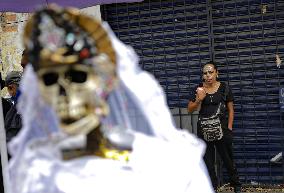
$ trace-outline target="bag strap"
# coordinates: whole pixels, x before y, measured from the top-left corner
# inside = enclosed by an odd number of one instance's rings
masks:
[[[220,89],[222,89],[221,91],[222,96],[223,94],[223,104],[226,105],[226,103],[227,97],[229,93],[229,89],[228,85],[224,82],[223,83],[222,81],[220,86],[224,87]],[[215,115],[217,115],[221,113],[221,109],[222,103],[221,101],[218,105],[217,110],[216,108],[214,115],[213,113],[213,117]],[[203,83],[201,83],[197,86],[203,86]]]

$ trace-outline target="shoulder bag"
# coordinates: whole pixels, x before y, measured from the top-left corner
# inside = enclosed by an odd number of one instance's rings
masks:
[[[225,83],[224,96],[224,97],[222,101],[220,102],[216,111],[213,115],[209,117],[205,117],[201,116],[199,117],[199,121],[202,134],[205,140],[210,142],[211,141],[216,141],[220,140],[223,136],[223,132],[220,119],[220,114],[225,112],[223,112],[223,110],[225,107],[226,99],[228,92],[228,87]]]

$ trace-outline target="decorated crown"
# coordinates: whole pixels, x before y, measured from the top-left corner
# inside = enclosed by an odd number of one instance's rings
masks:
[[[116,63],[116,56],[108,35],[104,28],[102,27],[100,22],[86,15],[80,14],[79,10],[72,8],[61,8],[55,5],[51,5],[34,13],[27,23],[24,32],[24,44],[28,57],[29,62],[31,63],[36,71],[41,67],[64,64],[89,64],[89,59],[102,54],[108,56],[108,60],[112,62],[114,66]]]

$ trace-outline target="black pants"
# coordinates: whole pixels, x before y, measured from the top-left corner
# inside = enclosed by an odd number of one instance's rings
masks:
[[[232,138],[232,131],[231,131],[227,129],[224,131],[224,135],[222,139],[218,141],[210,142],[205,141],[207,145],[206,152],[204,158],[205,163],[207,167],[211,180],[214,189],[217,189],[218,184],[218,180],[216,174],[214,164],[215,166],[215,146],[217,150],[228,172],[231,186],[235,187],[236,186],[240,186],[239,178],[238,175],[233,159]]]

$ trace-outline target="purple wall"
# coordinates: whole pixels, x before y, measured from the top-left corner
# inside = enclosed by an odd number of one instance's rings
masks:
[[[37,8],[43,5],[46,5],[51,3],[55,3],[59,5],[64,7],[66,6],[70,6],[79,8],[83,8],[96,5],[108,4],[112,3],[133,2],[140,2],[144,0],[0,0],[0,12],[32,12]]]

